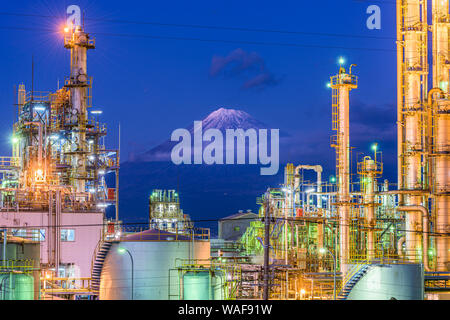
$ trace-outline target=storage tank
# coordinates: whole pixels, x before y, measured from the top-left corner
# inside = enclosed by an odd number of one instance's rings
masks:
[[[348,295],[348,300],[389,300],[393,299],[400,300],[424,300],[424,276],[423,265],[419,264],[377,264],[375,265],[370,265],[366,273],[355,285]]]
[[[183,293],[182,300],[224,300],[223,288],[224,284],[223,274],[221,271],[207,270],[202,271],[191,271],[184,273],[182,281],[183,285]]]
[[[99,300],[168,300],[180,298],[180,280],[176,268],[176,260],[183,259],[210,259],[210,245],[209,238],[175,234],[153,229],[129,235],[112,244],[106,256],[101,274]]]
[[[183,275],[183,300],[213,300],[214,293],[212,287],[211,279],[211,275],[209,271],[203,271],[199,272],[188,272]]]
[[[5,274],[0,274],[0,300],[34,300],[34,279],[31,275],[16,273],[9,273]]]

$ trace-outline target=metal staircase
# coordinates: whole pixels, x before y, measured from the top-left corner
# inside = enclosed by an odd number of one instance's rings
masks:
[[[337,299],[340,300],[346,300],[351,291],[358,282],[367,272],[369,270],[370,264],[359,264],[354,267],[349,271],[348,276],[345,277],[342,282],[342,288],[339,293]]]
[[[104,241],[103,243],[102,241],[100,248],[97,253],[96,256],[92,269],[91,282],[92,290],[98,293],[100,288],[100,280],[101,274],[106,257],[113,243],[112,241]]]

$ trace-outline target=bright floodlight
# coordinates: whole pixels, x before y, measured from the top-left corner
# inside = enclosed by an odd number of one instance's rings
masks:
[[[328,82],[326,85],[328,89],[329,88],[331,87],[331,83]]]
[[[341,65],[345,63],[345,59],[343,57],[339,57],[338,61],[340,65]]]
[[[322,247],[322,248],[319,249],[319,253],[323,254],[326,253],[326,249]]]
[[[37,106],[33,108],[35,109],[33,110],[38,111],[44,111],[47,109],[43,106]]]
[[[118,248],[118,252],[121,254],[125,253],[126,251],[126,249],[124,248]]]
[[[374,143],[371,148],[372,148],[373,151],[376,151],[377,149],[377,143]]]
[[[94,110],[90,112],[92,113],[90,114],[99,114],[97,115],[102,114],[102,111],[100,110]]]
[[[12,138],[12,143],[15,144],[19,142],[19,138],[14,136]]]
[[[68,33],[70,31],[69,27],[65,27],[64,30],[65,33]]]

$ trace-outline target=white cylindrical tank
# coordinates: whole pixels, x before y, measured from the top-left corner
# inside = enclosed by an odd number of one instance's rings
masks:
[[[99,300],[161,300],[180,299],[180,283],[176,266],[177,259],[210,259],[210,241],[195,238],[193,242],[190,236],[182,236],[156,230],[149,230],[130,235],[117,242],[113,243],[105,259],[100,280]]]
[[[375,264],[370,266],[367,272],[354,286],[348,296],[347,300],[423,300],[424,296],[424,270],[422,264]]]

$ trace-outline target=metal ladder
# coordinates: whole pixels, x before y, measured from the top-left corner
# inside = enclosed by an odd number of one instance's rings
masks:
[[[101,246],[96,255],[96,258],[92,268],[91,280],[92,290],[98,293],[100,288],[100,280],[101,274],[106,257],[111,247],[113,242],[111,241],[104,241],[101,245]]]
[[[342,288],[339,293],[337,299],[340,300],[346,300],[351,291],[354,287],[359,281],[367,272],[369,270],[370,264],[358,264],[351,269],[347,275],[342,281]]]

